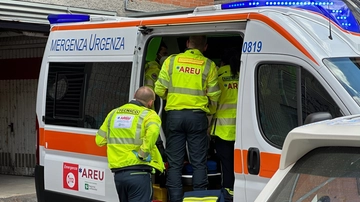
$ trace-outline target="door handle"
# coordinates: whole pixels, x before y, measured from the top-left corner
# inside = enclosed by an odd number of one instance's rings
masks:
[[[14,125],[15,124],[11,123],[7,126],[10,127],[11,132],[14,132]]]
[[[257,148],[252,147],[248,149],[247,163],[248,167],[248,171],[250,174],[257,175],[259,174],[260,166],[260,153],[258,148]]]

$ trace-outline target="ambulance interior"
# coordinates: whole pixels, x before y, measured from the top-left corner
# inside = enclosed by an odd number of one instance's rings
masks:
[[[207,42],[208,46],[206,51],[204,52],[204,56],[214,61],[217,67],[220,67],[221,63],[221,58],[224,51],[228,49],[237,49],[240,53],[243,40],[242,36],[238,33],[229,33],[223,34],[215,33],[213,34],[207,34]],[[145,63],[155,59],[157,53],[162,43],[166,45],[168,54],[169,55],[181,53],[187,49],[186,45],[189,35],[181,35],[177,36],[157,36],[150,39],[147,45],[145,56],[143,60],[143,64],[142,67],[145,74]],[[208,161],[208,171],[209,189],[217,189],[221,187],[220,165],[215,153],[213,143],[209,138]],[[166,103],[157,96],[155,103],[155,109],[162,118],[162,130],[160,136],[161,140],[157,144],[161,151],[164,149],[166,140],[165,136],[166,118],[166,113],[164,109]],[[183,180],[184,189],[191,186],[192,170],[188,155],[188,154],[184,157]],[[165,180],[164,176],[155,176],[155,183],[158,183],[164,187]],[[166,162],[166,156],[163,154],[164,161]],[[144,73],[141,80],[144,81]]]

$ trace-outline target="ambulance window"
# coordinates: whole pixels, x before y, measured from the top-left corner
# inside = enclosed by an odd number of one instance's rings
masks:
[[[301,73],[302,107],[302,117],[304,122],[306,117],[310,114],[316,112],[329,112],[333,118],[343,116],[340,109],[331,96],[327,92],[315,77],[309,72],[303,69],[302,69]]]
[[[258,115],[261,129],[264,136],[270,143],[277,147],[281,148],[288,132],[297,126],[302,125],[306,117],[310,114],[316,112],[328,112],[334,117],[342,116],[339,108],[331,97],[321,85],[316,78],[303,68],[291,65],[265,64],[258,67],[258,82],[257,86],[258,90]],[[301,82],[296,80],[299,72],[301,72]],[[302,114],[301,120],[299,122],[298,110],[301,110]],[[301,92],[298,92],[297,86],[301,84]],[[301,97],[301,108],[298,107],[300,100]]]
[[[89,128],[98,129],[109,112],[113,109],[129,101],[129,89],[132,63],[103,63],[50,63],[49,68],[46,103],[45,123],[49,124],[78,127]]]

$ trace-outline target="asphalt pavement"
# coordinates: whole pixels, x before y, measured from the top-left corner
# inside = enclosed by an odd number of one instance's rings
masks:
[[[35,185],[35,181],[34,177],[21,176],[7,175],[0,175],[0,202],[37,202],[36,196]]]

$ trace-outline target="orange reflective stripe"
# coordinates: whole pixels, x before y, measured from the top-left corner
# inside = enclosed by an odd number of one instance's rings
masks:
[[[54,131],[51,131],[42,129],[43,133],[44,140],[41,146],[46,146],[45,144],[47,143],[47,149],[58,150],[60,151],[71,152],[90,155],[102,156],[107,157],[106,150],[106,146],[98,147],[95,142],[95,136],[91,135],[78,134],[74,133]]]
[[[47,149],[57,150],[67,152],[71,152],[90,155],[101,156],[106,157],[106,146],[102,147],[98,147],[95,143],[95,136],[91,135],[79,134],[67,132],[52,131],[48,130],[45,131],[44,128],[39,128],[39,144],[45,147],[47,142]],[[280,154],[261,152],[260,155],[260,167],[259,176],[267,178],[271,178],[279,168]],[[234,149],[234,169],[235,173],[242,174],[240,173],[248,174],[247,161],[247,157],[248,151],[246,150]]]
[[[263,152],[261,152],[260,155],[260,167],[259,176],[269,178],[271,178],[279,168],[280,157],[281,155],[279,154]]]
[[[250,19],[262,21],[264,22],[275,30],[280,34],[298,49],[306,56],[316,64],[319,65],[318,63],[312,56],[296,39],[284,28],[273,20],[266,16],[258,13],[250,13],[249,16]]]
[[[45,146],[44,133],[44,128],[39,128],[39,138],[38,136],[39,140],[39,145],[41,146]]]
[[[244,156],[243,162],[244,174],[248,174],[248,166],[247,162],[248,150],[242,150],[243,158]]]
[[[142,20],[141,25],[142,26],[157,25],[178,24],[198,23],[205,22],[209,23],[210,22],[212,23],[226,21],[237,21],[246,20],[248,16],[248,13],[237,13],[235,14],[214,15],[212,16],[200,16],[192,17],[194,16],[188,17],[169,18],[155,19],[148,19]]]
[[[55,26],[51,28],[51,33],[52,31],[67,30],[76,30],[93,29],[112,28],[130,27],[134,27],[139,26],[140,22],[139,20],[133,21],[121,22],[105,23],[93,24],[75,25],[59,26]]]
[[[259,173],[258,175],[265,178],[271,178],[279,168],[280,156],[280,154],[263,152],[260,152],[260,168]],[[247,159],[248,151],[246,150],[235,149],[234,152],[234,169],[235,173],[242,174],[240,173],[248,174],[248,168]],[[243,159],[243,162],[239,162],[240,159]],[[241,158],[241,154],[242,152],[242,156]]]
[[[246,20],[248,16],[248,13],[242,13],[240,14],[229,14],[221,15],[207,16],[185,17],[166,18],[156,19],[132,19],[128,21],[114,22],[108,23],[90,24],[76,25],[60,26],[56,26],[52,27],[51,31],[64,30],[72,30],[95,29],[107,28],[130,27],[136,27],[156,25],[158,26],[162,25],[179,24],[198,23],[205,22],[210,23],[225,21],[235,21]]]
[[[234,172],[240,174],[242,173],[242,161],[241,150],[239,149],[235,149],[234,152]]]

